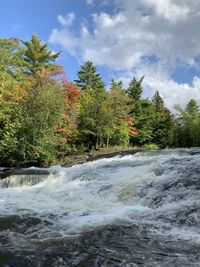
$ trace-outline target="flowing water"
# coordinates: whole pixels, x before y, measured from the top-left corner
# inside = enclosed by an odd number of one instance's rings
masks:
[[[12,175],[0,181],[0,266],[11,267],[37,267],[85,266],[89,267],[126,266],[200,266],[200,149],[167,150],[143,153],[99,160],[67,168],[53,167],[47,170],[41,169],[29,169],[30,174],[21,174]]]

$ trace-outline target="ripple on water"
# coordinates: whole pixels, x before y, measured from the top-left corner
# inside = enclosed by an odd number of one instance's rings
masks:
[[[174,150],[154,152],[150,154],[141,154],[100,160],[67,168],[54,167],[49,169],[47,174],[39,175],[39,168],[36,175],[14,175],[1,183],[0,194],[0,243],[1,247],[0,256],[0,266],[60,266],[170,266],[200,266],[200,201],[199,197],[200,183],[200,150],[196,148],[192,150]]]

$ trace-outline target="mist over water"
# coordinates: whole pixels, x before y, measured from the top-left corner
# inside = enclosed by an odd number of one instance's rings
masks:
[[[0,181],[0,266],[60,266],[182,266],[200,266],[200,149],[191,149],[155,151],[99,160],[67,168],[53,167],[48,169],[49,174],[44,174],[43,169],[32,169],[37,170],[36,174],[13,175]]]

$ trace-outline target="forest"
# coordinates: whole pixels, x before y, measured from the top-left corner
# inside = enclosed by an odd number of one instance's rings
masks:
[[[47,166],[58,163],[67,156],[105,147],[139,147],[149,149],[153,148],[188,147],[200,146],[200,113],[198,103],[193,99],[189,99],[185,108],[175,104],[173,113],[166,106],[164,101],[157,90],[152,99],[143,98],[143,82],[145,76],[139,78],[133,77],[126,89],[121,81],[112,79],[108,89],[93,63],[89,61],[84,62],[80,67],[75,81],[68,81],[65,76],[63,67],[55,63],[61,53],[53,53],[46,42],[44,45],[35,33],[29,41],[18,39],[0,39],[0,162],[1,166]]]

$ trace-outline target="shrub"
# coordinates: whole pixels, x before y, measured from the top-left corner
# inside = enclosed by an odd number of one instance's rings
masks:
[[[160,148],[157,144],[151,143],[149,144],[145,144],[143,147],[143,148],[151,150],[157,149],[161,149]]]

